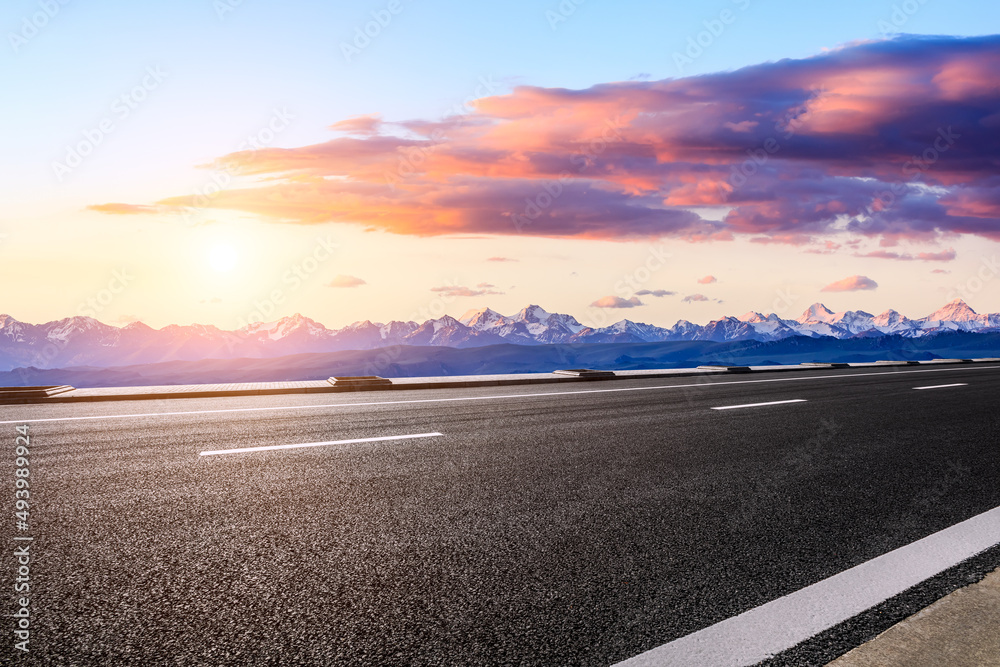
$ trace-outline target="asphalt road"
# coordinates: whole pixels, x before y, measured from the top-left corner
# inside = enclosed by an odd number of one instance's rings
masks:
[[[13,506],[15,424],[30,426],[32,620],[30,654],[21,654],[4,638],[0,663],[30,665],[608,665],[716,623],[1000,505],[999,366],[829,371],[541,386],[0,407],[0,439],[9,441],[0,460],[4,507]],[[430,433],[439,436],[204,456],[200,452]],[[11,591],[15,528],[13,518],[1,525],[3,588]],[[771,402],[775,405],[717,410],[712,408]]]

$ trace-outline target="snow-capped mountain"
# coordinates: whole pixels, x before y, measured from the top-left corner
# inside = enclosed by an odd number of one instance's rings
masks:
[[[453,347],[471,347],[508,342],[501,337],[489,331],[478,331],[465,325],[451,316],[446,315],[438,319],[427,320],[403,339],[402,343],[408,345],[423,345]]]
[[[551,313],[536,305],[530,305],[512,316],[503,316],[488,308],[468,311],[459,321],[464,325],[474,330],[499,336],[510,342],[535,343],[555,343],[566,342],[586,328],[572,316]]]
[[[824,323],[831,324],[837,322],[843,314],[838,315],[829,309],[823,304],[819,303],[814,303],[799,317],[797,321],[802,324],[817,323]]]
[[[933,328],[951,329],[969,331],[973,331],[1000,327],[1000,314],[978,314],[961,299],[956,299],[929,315],[919,320],[924,329]]]
[[[834,312],[821,303],[812,304],[797,320],[751,311],[739,317],[725,316],[701,326],[682,319],[669,328],[625,320],[600,328],[586,327],[571,315],[552,313],[534,304],[508,316],[486,308],[471,310],[458,319],[447,315],[420,323],[412,321],[373,322],[365,320],[334,330],[300,314],[266,323],[255,323],[231,332],[207,325],[170,325],[157,330],[137,321],[122,327],[109,326],[89,317],[73,317],[38,325],[23,323],[8,315],[0,315],[0,371],[21,367],[52,368],[138,364],[180,360],[267,358],[301,353],[364,350],[395,346],[438,346],[466,348],[506,343],[525,345],[558,344],[643,343],[671,341],[775,341],[796,336],[839,339],[881,337],[891,335],[915,338],[956,331],[977,332],[1000,332],[1000,313],[978,314],[959,298],[923,318],[911,319],[892,309],[875,316],[863,311]]]
[[[467,311],[459,320],[463,325],[482,331],[490,330],[498,326],[505,317],[487,307]]]
[[[931,322],[937,321],[940,322],[974,322],[982,320],[982,316],[979,315],[961,299],[956,299],[921,320]]]
[[[569,340],[574,343],[630,343],[653,342],[668,340],[670,336],[669,330],[647,324],[638,323],[625,319],[609,326],[595,329],[588,327],[583,328],[576,332]]]

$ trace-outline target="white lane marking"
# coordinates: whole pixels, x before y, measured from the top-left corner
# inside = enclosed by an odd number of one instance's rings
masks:
[[[936,385],[932,386],[914,387],[915,390],[922,390],[944,388],[964,386],[968,386],[967,383],[956,383],[954,384]]]
[[[662,385],[647,387],[634,387],[520,394],[478,396],[349,403],[319,404],[291,406],[274,406],[151,413],[27,419],[0,421],[0,424],[12,424],[148,417],[175,416],[285,410],[303,410],[339,407],[368,407],[372,406],[504,399],[546,397],[550,396],[637,391],[645,391],[699,387],[714,387],[747,384],[853,378],[875,376],[897,377],[902,374],[1000,369],[1000,366],[973,366],[975,367],[908,370],[904,371],[892,370],[870,373],[848,373],[835,375],[714,382],[706,382],[678,385]]]
[[[767,406],[792,403],[806,402],[806,399],[789,399],[791,400],[786,400],[766,402],[750,404],[733,405],[727,406],[712,407],[711,410],[728,410],[733,409],[754,407]]]
[[[205,456],[254,452],[279,450],[316,447],[334,445],[389,441],[443,436],[439,432],[428,433],[378,437],[307,443],[252,447],[202,451],[199,456]]]
[[[783,597],[619,663],[614,667],[740,667],[756,664],[796,645],[999,543],[1000,539],[1000,506]]]

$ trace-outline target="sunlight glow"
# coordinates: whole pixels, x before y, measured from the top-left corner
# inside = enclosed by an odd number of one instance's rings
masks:
[[[238,262],[238,256],[235,248],[229,245],[220,244],[212,247],[209,252],[209,264],[216,272],[223,273],[231,272],[236,266]]]

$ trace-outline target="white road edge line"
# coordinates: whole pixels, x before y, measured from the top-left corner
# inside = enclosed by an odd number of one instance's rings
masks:
[[[204,456],[232,454],[315,447],[336,445],[389,441],[443,436],[441,432],[378,437],[307,443],[252,447],[202,451],[199,455]]]
[[[968,383],[956,383],[954,384],[936,385],[932,386],[914,387],[915,390],[922,390],[944,388],[964,386],[968,386]]]
[[[0,421],[0,425],[52,422],[172,416],[289,410],[300,410],[410,404],[545,397],[549,396],[636,391],[645,391],[702,387],[706,388],[732,385],[851,378],[878,376],[897,377],[903,374],[998,369],[1000,366],[975,366],[960,368],[944,368],[866,373],[849,373],[834,375],[698,383],[637,387],[515,394],[504,394],[480,396],[365,402],[283,406],[272,406],[149,413],[26,419]]]
[[[766,402],[750,404],[733,405],[727,406],[712,407],[711,410],[726,410],[744,408],[766,406],[793,403],[806,402],[806,399],[789,399],[791,400],[786,400]]]
[[[744,667],[765,660],[810,638],[999,543],[1000,539],[1000,506],[795,592],[619,663],[614,667]]]

